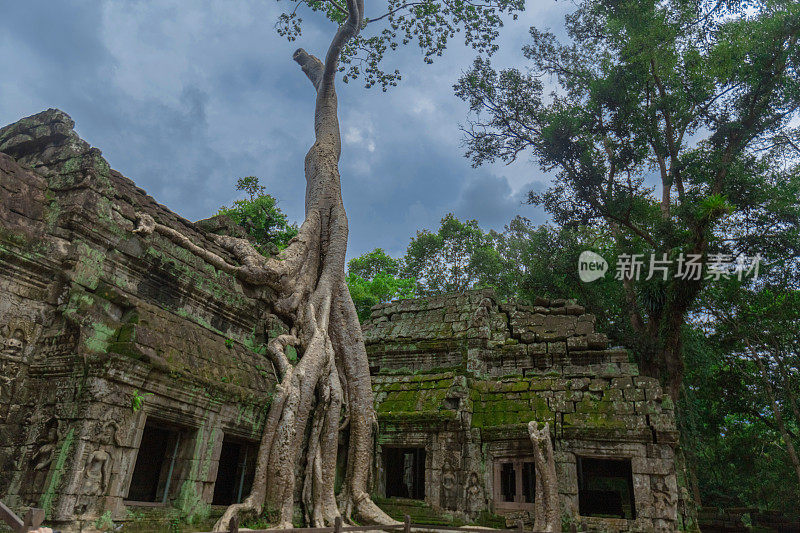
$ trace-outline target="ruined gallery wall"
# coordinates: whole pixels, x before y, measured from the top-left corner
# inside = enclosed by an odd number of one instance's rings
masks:
[[[626,349],[609,347],[606,337],[594,330],[594,317],[573,301],[540,299],[534,307],[499,301],[490,290],[464,293],[377,305],[364,329],[373,376],[380,427],[380,453],[395,447],[426,448],[425,501],[433,507],[472,520],[491,510],[512,522],[521,518],[530,523],[535,509],[502,508],[498,501],[498,463],[532,456],[525,424],[531,420],[549,423],[555,446],[560,498],[565,521],[615,531],[638,530],[672,531],[679,526],[677,471],[675,465],[676,430],[672,401],[664,396],[656,380],[640,376]],[[580,458],[621,459],[629,460],[636,518],[618,519],[580,515],[578,471]],[[376,464],[380,488],[387,489],[386,464]]]
[[[157,235],[141,238],[132,233],[136,211],[143,211],[224,257],[226,253],[214,245],[200,228],[157,204],[131,181],[111,169],[100,153],[79,138],[68,115],[51,109],[0,130],[0,331],[2,338],[0,385],[0,499],[14,507],[33,505],[45,508],[49,520],[92,519],[109,510],[114,517],[124,516],[124,504],[146,421],[164,423],[183,438],[168,452],[177,456],[166,501],[187,490],[210,502],[222,443],[225,436],[257,443],[275,380],[263,357],[253,351],[270,330],[279,331],[282,325],[236,281]]]

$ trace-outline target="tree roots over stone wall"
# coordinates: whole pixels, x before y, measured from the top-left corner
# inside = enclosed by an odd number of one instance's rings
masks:
[[[248,285],[268,288],[270,309],[290,326],[290,331],[269,341],[267,352],[275,368],[280,382],[269,411],[260,445],[252,492],[243,503],[230,506],[215,526],[215,531],[225,531],[232,517],[260,513],[265,504],[278,512],[280,528],[292,528],[296,492],[301,493],[306,520],[312,526],[331,526],[339,515],[346,520],[357,518],[363,523],[396,523],[373,503],[367,491],[376,425],[368,362],[358,318],[346,285],[344,273],[348,223],[342,201],[338,165],[341,147],[334,80],[341,48],[358,33],[363,21],[363,0],[347,1],[348,16],[334,37],[324,62],[300,49],[293,56],[316,89],[315,140],[305,159],[306,195],[306,218],[297,235],[277,258],[264,258],[245,240],[227,236],[212,235],[216,242],[236,258],[237,265],[191,242],[186,236],[139,213],[135,231],[140,234],[159,233]],[[340,433],[348,435],[345,479],[338,497],[333,493]],[[294,365],[285,354],[288,346],[294,347],[300,356]],[[302,479],[295,479],[298,471],[302,472]]]

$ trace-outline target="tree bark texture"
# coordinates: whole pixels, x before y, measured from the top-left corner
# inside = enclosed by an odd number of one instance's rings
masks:
[[[266,353],[275,367],[279,382],[268,413],[259,449],[252,492],[243,503],[230,506],[215,526],[215,531],[226,531],[232,518],[261,513],[266,506],[278,514],[277,528],[291,528],[296,494],[300,494],[306,524],[318,527],[334,525],[336,518],[381,524],[396,523],[370,500],[368,488],[377,419],[375,415],[368,362],[358,318],[345,281],[344,270],[349,225],[342,202],[338,164],[341,148],[334,80],[342,47],[358,33],[363,23],[363,0],[347,1],[348,16],[332,40],[324,62],[298,48],[293,57],[316,89],[315,141],[305,157],[306,196],[305,201],[306,218],[297,235],[277,258],[264,258],[246,240],[225,236],[213,236],[216,242],[234,256],[239,264],[232,264],[216,254],[195,245],[183,235],[143,214],[139,216],[136,233],[158,232],[248,285],[270,287],[270,309],[290,326],[290,332],[269,340]],[[340,434],[346,436],[347,461],[344,482],[337,499],[334,488]],[[286,347],[294,346],[300,356],[294,365],[286,356]]]
[[[535,420],[528,423],[528,433],[534,449],[534,456],[536,483],[536,505],[533,531],[550,533],[561,531],[560,508],[557,478],[552,441],[550,437],[549,423],[545,423],[541,429]]]

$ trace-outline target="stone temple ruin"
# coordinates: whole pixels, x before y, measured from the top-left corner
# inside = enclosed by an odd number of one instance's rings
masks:
[[[77,137],[72,120],[61,111],[51,109],[0,130],[0,484],[0,500],[19,511],[29,505],[45,509],[48,522],[70,530],[103,518],[124,522],[141,510],[179,507],[185,518],[203,505],[222,506],[242,500],[252,482],[258,442],[275,385],[274,369],[259,351],[267,339],[285,330],[252,290],[159,235],[140,237],[132,232],[136,211],[145,212],[230,261],[234,261],[208,237],[209,232],[242,231],[220,219],[191,223],[158,204],[131,181],[109,167],[99,151]],[[489,290],[378,305],[364,327],[380,424],[374,474],[376,498],[390,512],[462,523],[530,522],[538,504],[531,443],[525,429],[527,421],[549,422],[554,445],[564,526],[584,530],[672,531],[682,526],[675,460],[676,432],[672,404],[654,380],[640,376],[625,349],[609,349],[606,337],[594,331],[594,318],[572,301],[538,301],[534,307],[500,302]]]
[[[563,520],[591,530],[678,530],[678,493],[674,450],[677,440],[672,403],[652,378],[640,377],[625,349],[608,349],[607,337],[594,331],[594,317],[570,300],[541,300],[534,306],[498,302],[490,290],[420,299],[406,300],[377,306],[364,328],[381,431],[379,437],[378,486],[384,495],[423,500],[432,506],[474,521],[488,510],[511,519],[529,520],[537,506],[533,454],[526,427],[528,421],[548,422],[552,428]]]

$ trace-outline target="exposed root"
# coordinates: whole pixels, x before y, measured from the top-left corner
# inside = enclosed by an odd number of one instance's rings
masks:
[[[137,212],[134,233],[144,236],[154,233],[159,233],[174,243],[187,249],[220,270],[232,275],[241,281],[255,286],[266,285],[278,290],[286,291],[308,260],[309,254],[315,250],[320,230],[320,216],[315,210],[309,214],[295,237],[290,242],[277,258],[264,258],[247,240],[233,237],[210,234],[211,238],[219,245],[233,254],[240,265],[231,264],[217,254],[194,244],[189,238],[172,228],[156,222],[149,214]]]
[[[230,505],[216,523],[213,530],[215,532],[224,532],[229,531],[230,522],[235,518],[241,521],[250,518],[256,518],[261,514],[262,508],[261,504],[256,504],[252,496],[247,498],[244,502]]]

